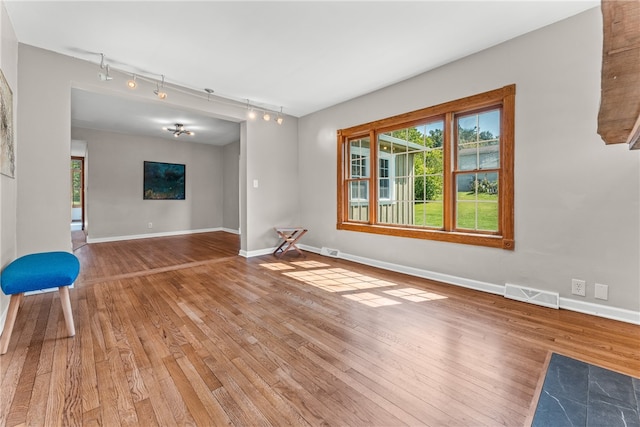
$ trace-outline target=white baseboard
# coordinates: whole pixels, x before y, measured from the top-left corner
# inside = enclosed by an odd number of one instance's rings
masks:
[[[142,239],[160,237],[165,237],[210,232],[223,231],[238,234],[237,230],[228,229],[220,227],[215,228],[202,229],[190,230],[185,230],[166,232],[153,233],[133,235],[115,236],[108,237],[94,238],[87,236],[87,243],[99,243],[119,241],[127,240]]]
[[[222,231],[227,232],[227,233],[239,235],[240,234],[240,230],[236,229],[231,229],[223,227],[219,230]]]
[[[505,285],[501,285],[474,280],[401,265],[381,261],[344,253],[340,251],[338,258],[344,259],[362,264],[423,278],[472,289],[499,295],[504,295],[505,291]],[[633,324],[640,325],[640,312],[598,304],[587,302],[578,301],[574,299],[561,297],[559,300],[559,308]],[[301,244],[298,247],[307,251],[320,254],[321,249]]]
[[[267,248],[258,250],[250,251],[240,250],[239,253],[240,256],[247,258],[272,254],[275,251],[276,247],[272,247],[274,248]]]
[[[640,312],[597,304],[588,302],[579,301],[574,299],[560,297],[560,308],[610,319],[640,325]]]

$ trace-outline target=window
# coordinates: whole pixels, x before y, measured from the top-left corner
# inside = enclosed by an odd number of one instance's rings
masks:
[[[72,204],[72,208],[83,208],[83,167],[84,159],[80,157],[71,157],[71,186]]]
[[[343,130],[338,131],[338,229],[513,249],[513,173],[515,84],[500,89]]]

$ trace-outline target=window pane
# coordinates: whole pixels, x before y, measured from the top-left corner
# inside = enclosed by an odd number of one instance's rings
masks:
[[[500,109],[459,117],[457,119],[458,126],[457,147],[457,170],[463,170],[494,169],[500,167],[499,161],[500,157],[499,147],[500,139]]]
[[[350,178],[362,178],[369,177],[369,168],[370,148],[369,137],[352,140],[351,139],[349,147],[350,169]]]
[[[483,231],[498,231],[498,208],[499,204],[498,189],[498,173],[468,173],[458,175],[456,181],[456,228]]]
[[[368,181],[355,181],[351,182],[350,189],[350,202],[357,201],[368,201]]]
[[[390,180],[388,179],[380,179],[379,182],[379,198],[382,200],[386,200],[390,199]]]
[[[378,136],[379,177],[378,223],[442,228],[442,214],[443,174],[444,169],[443,154],[443,137],[444,123],[441,119],[435,121],[383,133]]]
[[[82,207],[82,165],[83,161],[80,159],[71,159],[71,185],[72,203],[72,207]]]
[[[368,199],[368,181],[354,181],[350,183],[349,190],[349,219],[359,221],[368,221],[368,210],[369,206]]]
[[[82,205],[81,204],[82,187],[81,186],[82,182],[81,178],[82,178],[80,171],[75,171],[75,169],[72,173],[72,203],[74,207]]]
[[[381,153],[379,154],[386,157],[379,159],[379,167],[378,171],[379,183],[378,190],[379,188],[379,200],[387,200],[391,198],[390,183],[391,170],[390,169],[390,157],[387,157],[385,154]]]
[[[415,225],[428,227],[443,228],[443,205],[441,201],[428,201],[426,202],[416,202],[414,205],[414,209]]]

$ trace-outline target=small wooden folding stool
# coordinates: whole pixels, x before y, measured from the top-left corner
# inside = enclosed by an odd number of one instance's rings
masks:
[[[6,354],[19,307],[25,292],[28,292],[58,287],[60,295],[60,299],[67,329],[69,336],[74,336],[75,332],[68,287],[75,281],[79,273],[80,265],[76,256],[67,252],[43,252],[19,257],[8,265],[2,272],[0,276],[0,285],[3,292],[7,295],[11,295],[8,312],[0,342],[0,355]]]
[[[301,227],[273,227],[279,236],[282,240],[281,244],[279,245],[273,253],[274,256],[278,256],[278,252],[281,251],[281,256],[287,252],[292,249],[296,251],[301,255],[304,256],[304,255],[296,245],[296,243],[308,230]]]

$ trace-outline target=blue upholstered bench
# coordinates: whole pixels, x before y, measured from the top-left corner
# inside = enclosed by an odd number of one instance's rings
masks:
[[[79,273],[80,265],[76,256],[67,252],[43,252],[19,257],[8,265],[2,272],[0,276],[0,286],[4,293],[11,296],[8,312],[0,342],[0,355],[6,353],[19,307],[25,292],[35,291],[58,287],[60,294],[60,299],[67,329],[69,336],[74,336],[75,332],[68,287],[75,281]]]

